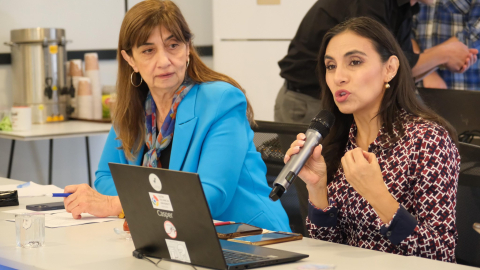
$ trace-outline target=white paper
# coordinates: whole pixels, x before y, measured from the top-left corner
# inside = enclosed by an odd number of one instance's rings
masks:
[[[73,226],[94,223],[98,223],[112,221],[117,220],[120,218],[114,217],[98,218],[92,215],[83,213],[81,219],[74,219],[71,213],[64,212],[66,213],[59,213],[55,214],[45,215],[45,227],[49,228],[53,228]],[[7,221],[16,221],[13,219],[7,219]]]
[[[6,191],[17,190],[18,192],[18,197],[25,197],[44,196],[45,194],[58,193],[62,193],[65,191],[64,190],[54,185],[40,185],[30,181],[28,185],[24,187],[18,188],[18,185],[0,185],[0,191]]]
[[[92,215],[83,213],[81,219],[74,219],[71,213],[60,213],[58,214],[54,214],[46,216],[45,226],[49,228],[53,228],[71,226],[87,224],[92,223],[98,223],[111,221],[118,220],[118,217],[114,217],[98,218]]]
[[[66,211],[65,209],[61,209],[42,211],[36,211],[28,210],[24,208],[22,209],[16,209],[7,211],[3,211],[3,213],[15,214],[30,213],[36,213],[51,214],[62,213],[66,213]]]

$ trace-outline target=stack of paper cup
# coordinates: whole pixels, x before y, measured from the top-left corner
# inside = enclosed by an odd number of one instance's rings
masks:
[[[93,106],[93,119],[102,119],[102,95],[100,81],[98,54],[96,53],[87,53],[84,55],[85,61],[85,76],[90,78],[92,88]]]
[[[74,110],[71,116],[75,118],[78,117],[78,94],[79,78],[83,76],[82,67],[82,60],[80,59],[75,59],[70,61],[69,73],[71,77],[74,89],[75,89],[75,95],[71,100],[70,104]]]
[[[26,106],[15,106],[11,108],[12,126],[12,130],[15,131],[27,131],[31,130],[32,120],[32,115],[31,108]]]
[[[78,95],[77,99],[78,107],[78,118],[85,119],[93,119],[93,108],[92,93],[90,81],[90,78],[84,77],[80,77],[78,83]]]

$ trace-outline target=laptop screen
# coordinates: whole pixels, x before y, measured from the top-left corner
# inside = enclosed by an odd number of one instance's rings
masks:
[[[480,117],[478,117],[480,110],[480,91],[455,90],[443,89],[419,88],[417,89],[424,103],[449,122],[456,130],[459,135],[465,131],[480,130]]]
[[[226,265],[221,248],[199,178],[198,174],[160,169],[109,163],[110,168],[125,215],[130,229],[135,248],[148,256],[175,260],[218,269],[225,269]]]

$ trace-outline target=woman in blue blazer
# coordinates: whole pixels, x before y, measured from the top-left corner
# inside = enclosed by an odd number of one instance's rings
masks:
[[[191,42],[192,36],[184,19],[177,7],[171,1],[151,0],[141,2],[128,11],[122,24],[118,51],[119,67],[117,89],[117,103],[113,117],[113,127],[108,136],[96,174],[95,191],[86,185],[67,186],[65,192],[74,192],[65,201],[66,209],[76,218],[80,218],[82,212],[100,216],[116,215],[123,212],[108,165],[109,162],[154,167],[160,167],[199,174],[212,217],[218,220],[242,222],[271,230],[290,231],[287,215],[279,202],[272,202],[268,197],[270,190],[266,181],[266,167],[253,142],[253,132],[249,126],[254,116],[244,93],[234,80],[211,70],[202,63]]]

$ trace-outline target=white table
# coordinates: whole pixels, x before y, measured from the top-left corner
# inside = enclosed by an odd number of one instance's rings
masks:
[[[114,227],[122,227],[124,221],[116,221],[60,228],[46,228],[45,234],[46,246],[35,249],[24,249],[15,246],[15,222],[4,221],[14,215],[0,212],[0,265],[20,269],[158,269],[148,261],[134,258],[132,254],[134,247],[133,242],[119,239],[113,231]],[[440,270],[475,269],[475,268],[416,257],[409,257],[391,254],[305,238],[301,241],[297,241],[267,246],[274,248],[309,254],[310,257],[297,262],[267,267],[264,269],[293,270],[300,266],[308,264],[332,264],[336,266],[335,270],[366,269],[397,269],[420,270],[431,269]],[[20,206],[0,208],[0,211],[22,208],[27,204],[56,201],[62,200],[57,198],[35,197],[37,198],[20,198]],[[192,266],[165,261],[162,261],[158,266],[164,269],[192,270]],[[19,184],[24,182],[0,178],[0,185],[11,184]]]
[[[92,186],[90,161],[89,144],[89,136],[103,134],[107,134],[110,130],[112,125],[109,123],[102,123],[82,121],[67,121],[63,122],[59,122],[43,124],[38,124],[32,125],[32,129],[29,131],[0,131],[0,138],[8,139],[12,140],[8,167],[7,178],[11,178],[11,171],[16,140],[25,141],[44,140],[49,138],[49,160],[48,183],[52,185],[52,167],[53,139],[75,137],[85,137],[86,147],[87,164],[89,185]]]

